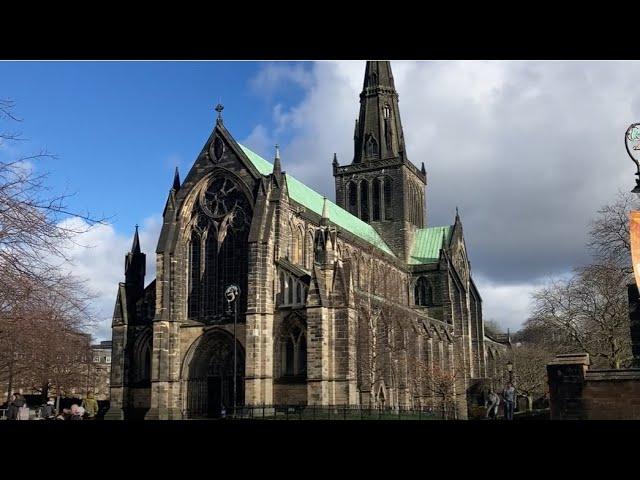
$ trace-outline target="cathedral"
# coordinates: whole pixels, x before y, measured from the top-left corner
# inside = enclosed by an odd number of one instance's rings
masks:
[[[420,169],[408,158],[390,61],[367,61],[355,128],[353,159],[342,166],[334,154],[331,166],[335,182],[335,203],[285,172],[277,146],[271,163],[236,141],[223,123],[221,104],[215,126],[183,182],[176,171],[163,212],[163,223],[156,249],[156,278],[145,286],[145,258],[136,229],[131,250],[126,256],[124,281],[118,287],[112,326],[111,405],[107,419],[185,419],[215,417],[236,405],[243,410],[279,406],[365,406],[375,408],[436,408],[449,401],[457,419],[467,419],[480,385],[502,383],[510,341],[484,333],[481,297],[473,281],[459,213],[449,226],[427,226],[425,198],[427,174],[423,161]],[[226,294],[233,284],[240,291],[233,300]]]

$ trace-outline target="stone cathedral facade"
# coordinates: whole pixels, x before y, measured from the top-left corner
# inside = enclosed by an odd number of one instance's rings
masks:
[[[484,335],[482,301],[471,274],[460,216],[447,226],[427,226],[425,208],[426,170],[408,159],[390,62],[368,61],[354,134],[353,161],[341,166],[334,154],[332,165],[337,200],[335,204],[286,173],[277,150],[272,164],[237,142],[223,124],[220,108],[216,126],[182,183],[177,172],[163,212],[164,221],[156,250],[156,278],[145,286],[145,258],[137,233],[125,262],[125,282],[119,283],[112,327],[111,407],[107,418],[185,419],[216,416],[234,404],[234,357],[235,361],[235,404],[247,407],[282,405],[353,405],[433,407],[438,397],[426,384],[434,375],[450,375],[454,393],[453,404],[459,418],[466,418],[475,385],[501,378],[508,342]],[[234,316],[223,294],[229,284],[239,285],[238,320],[234,337]]]

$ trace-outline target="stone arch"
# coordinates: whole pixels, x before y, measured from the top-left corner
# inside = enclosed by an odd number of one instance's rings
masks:
[[[232,172],[221,168],[216,168],[199,182],[189,194],[179,214],[183,227],[180,234],[180,243],[186,254],[177,256],[179,263],[177,268],[186,273],[186,281],[181,288],[186,299],[184,312],[188,318],[206,323],[210,323],[225,315],[224,288],[231,283],[239,284],[241,291],[246,292],[248,279],[248,236],[253,216],[253,196],[244,181]],[[244,315],[247,303],[247,296],[240,296],[239,315]]]
[[[367,222],[370,218],[370,214],[369,203],[370,202],[369,195],[369,183],[366,179],[362,179],[359,184],[360,194],[360,217],[363,221]]]
[[[414,287],[414,304],[417,306],[432,306],[434,302],[433,301],[433,288],[430,281],[424,276],[419,276],[415,282]]]
[[[147,327],[139,334],[134,343],[132,348],[133,372],[132,382],[137,385],[150,385],[151,373],[152,340],[153,334],[151,327]]]
[[[372,221],[380,221],[382,218],[382,192],[381,180],[378,178],[374,178],[372,181],[372,190],[371,195],[372,213],[371,217]]]
[[[313,230],[308,229],[305,236],[305,268],[310,269],[312,268],[314,259],[314,249]]]
[[[277,378],[295,378],[299,380],[306,380],[307,368],[307,329],[305,319],[296,314],[290,314],[282,323],[279,329],[275,355],[276,360],[275,365]]]
[[[181,375],[183,394],[183,413],[186,418],[192,418],[215,417],[220,416],[223,408],[229,412],[233,406],[233,362],[234,342],[233,335],[223,328],[215,327],[207,330],[194,341],[189,348],[182,364]],[[240,338],[236,338],[236,405],[242,406],[244,401],[245,350]]]
[[[385,220],[393,220],[392,207],[392,179],[388,176],[384,176],[383,195],[383,214]]]
[[[379,151],[379,146],[377,141],[374,135],[369,134],[366,141],[365,146],[365,157],[373,157],[378,155]]]
[[[358,216],[358,189],[357,185],[355,181],[352,180],[347,183],[347,194],[346,192],[347,200],[347,209],[352,215]]]

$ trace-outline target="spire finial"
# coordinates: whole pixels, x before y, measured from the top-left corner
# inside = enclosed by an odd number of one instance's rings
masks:
[[[281,169],[281,164],[279,146],[277,143],[275,146],[275,154],[273,170],[274,174],[280,175],[282,170]]]
[[[334,166],[338,166],[339,165],[337,157],[337,155],[334,151],[333,158],[333,162],[332,162]]]
[[[131,252],[135,254],[136,253],[141,253],[140,243],[139,239],[138,230],[138,224],[136,224],[135,227],[135,231]]]
[[[216,105],[215,110],[218,114],[217,120],[218,122],[222,122],[222,112],[224,109],[224,108],[223,104],[219,101],[220,102]]]
[[[423,175],[426,175],[426,171],[425,166],[423,161],[421,164],[421,171]]]
[[[321,217],[321,221],[326,224],[327,221],[328,223],[329,217],[328,204],[327,199],[326,197],[323,197],[323,207]]]
[[[176,165],[174,176],[172,188],[176,191],[180,189],[180,180],[178,168]]]

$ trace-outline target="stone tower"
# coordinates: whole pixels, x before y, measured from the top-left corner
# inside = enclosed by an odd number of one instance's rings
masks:
[[[125,257],[125,285],[127,301],[127,308],[131,321],[136,314],[136,302],[143,296],[146,268],[146,255],[141,250],[137,224],[132,245],[131,250]]]
[[[351,165],[340,166],[334,155],[333,170],[336,189],[336,203],[346,210],[374,227],[398,257],[404,260],[408,258],[415,230],[425,227],[425,199],[426,173],[423,163],[421,170],[408,160],[405,145],[398,103],[398,98],[389,61],[367,61],[362,92],[360,96],[360,108],[359,117],[356,121],[354,136],[354,156]]]

